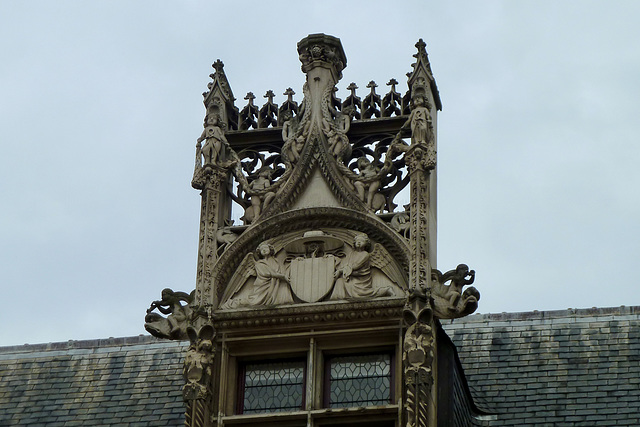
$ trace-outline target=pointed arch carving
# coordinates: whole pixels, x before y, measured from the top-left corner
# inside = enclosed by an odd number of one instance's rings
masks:
[[[242,261],[246,254],[252,251],[262,242],[288,232],[313,229],[323,227],[334,227],[345,228],[366,234],[374,241],[381,244],[398,263],[402,271],[409,272],[409,248],[406,241],[402,238],[385,223],[373,215],[344,208],[317,207],[292,210],[272,216],[252,226],[235,241],[229,247],[218,260],[212,271],[212,278],[211,295],[203,295],[203,300],[215,308],[218,304],[230,279]]]

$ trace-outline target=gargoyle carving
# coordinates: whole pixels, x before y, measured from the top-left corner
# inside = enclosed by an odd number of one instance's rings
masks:
[[[186,328],[192,311],[189,305],[194,299],[195,290],[188,294],[184,292],[175,292],[167,287],[161,292],[162,300],[153,301],[146,313],[144,326],[147,331],[158,338],[162,338],[178,340],[182,340],[187,338]],[[166,317],[152,311],[157,310],[168,317]],[[183,302],[187,304],[182,305]]]
[[[473,287],[468,287],[464,292],[462,287],[473,284],[475,277],[475,271],[470,269],[466,264],[459,264],[456,268],[443,274],[439,271],[434,269],[432,273],[432,296],[435,315],[440,318],[447,319],[462,317],[473,313],[477,308],[480,297],[480,293]],[[444,284],[450,281],[449,285]]]

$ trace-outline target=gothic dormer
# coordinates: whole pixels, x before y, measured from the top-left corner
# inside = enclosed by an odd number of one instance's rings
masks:
[[[451,366],[437,347],[451,344],[443,338],[439,320],[465,316],[476,309],[480,294],[472,286],[476,273],[463,264],[442,274],[436,267],[436,181],[437,167],[436,114],[442,108],[422,39],[405,89],[392,77],[385,86],[369,81],[360,97],[353,82],[346,87],[350,94],[343,102],[336,95],[347,60],[339,38],[315,33],[298,42],[297,49],[306,81],[301,89],[286,88],[280,106],[273,90],[266,91],[264,104],[250,91],[241,110],[237,108],[221,62],[217,60],[205,98],[204,130],[196,142],[193,187],[201,191],[201,215],[195,291],[188,293],[163,289],[161,299],[152,303],[145,318],[147,331],[158,337],[189,341],[185,369],[186,426],[241,425],[352,425],[376,419],[376,425],[409,427],[445,425],[438,418],[438,400],[448,402],[455,397],[445,374],[435,374],[439,366]],[[303,100],[293,100],[297,90]]]

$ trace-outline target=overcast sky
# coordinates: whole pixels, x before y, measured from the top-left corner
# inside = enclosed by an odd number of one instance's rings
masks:
[[[145,310],[165,286],[190,292],[195,285],[200,194],[191,188],[195,139],[201,134],[204,111],[201,93],[206,90],[212,63],[220,57],[240,107],[248,90],[259,98],[272,88],[281,104],[285,88],[293,87],[300,102],[303,79],[295,43],[310,33],[324,32],[341,38],[348,60],[338,95],[344,99],[349,82],[357,82],[363,97],[369,80],[375,80],[383,90],[389,78],[397,78],[404,93],[417,39],[424,38],[444,106],[439,116],[438,269],[445,271],[463,262],[477,271],[476,286],[482,295],[478,312],[506,312],[640,304],[637,268],[640,251],[640,1],[515,1],[449,2],[326,1],[319,2],[235,2],[235,7],[202,1],[5,1],[0,3],[0,283],[2,298],[0,345],[142,335]]]

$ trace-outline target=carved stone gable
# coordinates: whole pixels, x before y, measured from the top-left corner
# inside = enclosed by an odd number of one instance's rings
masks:
[[[480,294],[472,286],[476,273],[463,264],[445,274],[436,269],[436,233],[437,113],[442,106],[422,39],[404,91],[396,79],[389,78],[387,94],[379,93],[385,86],[370,80],[359,97],[355,82],[345,86],[349,94],[344,100],[338,99],[338,85],[348,61],[339,38],[313,33],[299,42],[297,52],[306,77],[301,100],[295,101],[293,88],[286,88],[282,102],[271,89],[261,98],[250,91],[244,98],[246,105],[238,107],[221,61],[216,61],[204,99],[206,110],[202,132],[196,141],[192,186],[201,191],[202,202],[195,291],[188,293],[163,290],[161,299],[152,303],[145,317],[145,328],[156,337],[191,341],[185,359],[183,395],[186,403],[186,427],[228,425],[345,425],[375,419],[385,425],[428,427],[438,425],[437,400],[438,319],[462,317],[476,310]],[[360,392],[369,381],[377,381],[371,400]]]

